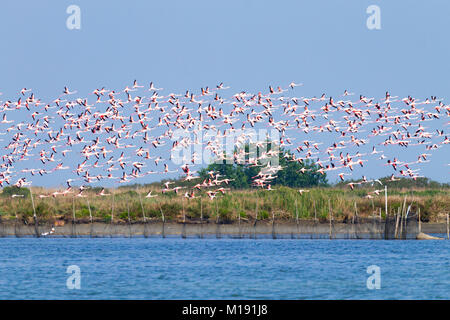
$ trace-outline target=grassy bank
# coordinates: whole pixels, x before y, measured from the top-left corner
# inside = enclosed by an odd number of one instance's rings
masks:
[[[311,219],[328,220],[330,208],[335,221],[345,221],[357,214],[361,217],[374,215],[385,214],[384,191],[378,195],[371,193],[373,189],[358,189],[353,191],[343,188],[312,188],[302,194],[295,189],[281,187],[273,191],[261,190],[237,190],[229,191],[225,194],[218,194],[216,199],[210,200],[205,193],[198,193],[196,199],[188,199],[173,193],[161,194],[160,190],[154,189],[153,193],[159,196],[152,198],[145,198],[149,188],[126,188],[105,190],[110,196],[98,196],[99,189],[86,190],[83,194],[87,197],[75,197],[71,194],[63,196],[40,198],[42,194],[48,195],[56,190],[36,188],[32,189],[37,217],[41,220],[72,220],[74,215],[77,220],[90,220],[90,213],[94,220],[108,222],[112,219],[116,222],[125,221],[142,221],[144,216],[150,219],[161,219],[163,213],[167,221],[193,220],[202,218],[226,221],[237,220],[239,216],[243,219],[254,220],[257,214],[259,219],[294,220],[298,214],[299,219]],[[447,188],[439,189],[398,189],[388,190],[388,208],[391,213],[397,212],[406,197],[406,205],[411,205],[411,211],[415,212],[420,208],[422,221],[443,222],[446,214],[450,212],[450,194]],[[20,219],[31,222],[33,215],[33,209],[30,195],[24,192],[24,197],[13,197],[3,192],[0,196],[0,214],[3,220]],[[366,196],[370,193],[374,196],[370,200]]]

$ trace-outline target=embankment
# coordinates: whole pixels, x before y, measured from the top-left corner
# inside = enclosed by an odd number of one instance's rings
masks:
[[[212,237],[219,238],[223,237],[242,238],[319,238],[348,239],[384,239],[386,225],[382,222],[375,222],[354,224],[350,223],[323,223],[308,221],[275,223],[268,221],[246,222],[223,224],[211,222],[197,223],[184,223],[170,222],[126,223],[114,224],[101,222],[87,223],[68,223],[64,225],[55,227],[52,233],[52,223],[42,223],[37,226],[33,224],[25,224],[9,221],[0,224],[0,236],[19,237],[35,236],[60,237],[123,237],[139,236],[150,237],[176,236],[185,237]],[[445,233],[445,224],[424,224],[422,226],[422,233]],[[406,239],[415,239],[418,233],[417,227],[406,231]]]

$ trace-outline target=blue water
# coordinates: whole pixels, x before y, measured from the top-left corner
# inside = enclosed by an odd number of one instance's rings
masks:
[[[297,240],[203,239],[186,239],[102,238],[98,239],[4,238],[0,240],[0,299],[450,299],[450,241]],[[78,265],[81,271],[81,286],[80,290],[67,288],[66,281],[69,276],[65,271],[69,265]],[[365,284],[369,275],[366,270],[369,265],[380,266],[381,288],[369,290]]]

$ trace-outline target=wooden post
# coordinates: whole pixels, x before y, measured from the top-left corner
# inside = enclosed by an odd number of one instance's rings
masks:
[[[331,202],[329,198],[329,200],[329,238],[332,239],[332,219]]]
[[[412,203],[408,206],[405,217],[404,218],[404,226],[403,235],[403,239],[406,239],[407,237],[408,229],[407,231],[408,223],[408,217],[410,210],[412,206]]]
[[[141,196],[141,195],[138,191],[138,194],[140,202],[141,209],[143,217],[144,223],[146,223],[146,219],[145,212]]]
[[[112,196],[112,202],[111,217],[111,225],[113,222],[114,217],[115,201],[115,196],[114,191],[113,189]]]
[[[314,221],[316,222],[317,221],[317,217],[316,204],[315,199],[313,200],[314,212]]]
[[[183,223],[187,222],[186,221],[186,218],[184,204],[184,197],[182,197],[182,207],[183,219]]]
[[[75,213],[75,197],[72,197],[73,201],[73,211],[72,228],[72,237],[76,237],[76,229],[75,222],[76,218]]]
[[[400,213],[400,227],[399,236],[402,240],[403,238],[403,230],[404,218],[406,214],[406,194],[404,200],[404,201],[401,212]]]
[[[256,221],[258,220],[258,204],[259,200],[258,202],[258,197],[256,198],[256,202],[255,217],[255,223],[256,225]]]
[[[359,239],[359,236],[357,230],[356,232],[355,223],[356,220],[356,223],[359,223],[358,218],[358,207],[356,205],[356,199],[354,203],[355,205],[355,214],[353,218],[354,218],[353,221],[352,230],[353,228],[353,234],[355,235],[356,239]]]
[[[32,191],[30,187],[30,195],[32,204],[33,212],[33,216],[35,227],[35,236],[39,238],[40,236],[38,228],[38,220],[37,218],[35,206]]]
[[[114,190],[113,188],[112,195],[112,203],[111,216],[110,227],[111,225],[110,237],[113,237],[113,222],[114,218],[115,202],[115,195]]]
[[[239,235],[238,233],[238,237],[240,240],[242,236],[241,233],[241,213],[240,213],[242,210],[242,203],[241,203],[239,212],[238,213],[238,229]]]
[[[254,230],[253,229],[254,233],[254,239],[256,239],[256,226],[258,218],[258,197],[256,197],[256,206],[255,219],[253,228]]]
[[[93,220],[90,204],[88,198],[86,198],[90,217],[90,224],[91,226],[90,231],[90,237],[93,237]]]
[[[316,231],[317,225],[317,216],[316,203],[314,198],[313,202],[314,212],[314,219],[313,234],[311,236],[311,238],[317,237],[316,236],[317,229]]]
[[[298,209],[297,197],[296,196],[295,202],[296,218],[296,222],[297,234],[297,238],[299,238],[299,224]]]
[[[353,215],[352,218],[352,223],[351,234],[353,238],[358,238],[355,226],[355,215]]]
[[[403,211],[401,211],[400,216],[400,220],[399,225],[400,225],[398,237],[400,238],[398,239],[403,239],[403,230],[404,216]]]
[[[220,229],[220,218],[218,208],[217,200],[215,201],[216,205],[216,213],[217,217],[216,226],[216,238],[221,238]]]
[[[131,228],[130,210],[129,209],[129,201],[127,201],[127,211],[128,221],[129,231],[129,235],[130,239],[132,237]]]
[[[406,200],[407,196],[405,194],[404,201],[404,202],[402,206],[402,214],[403,216],[403,212],[407,211],[406,210]]]
[[[385,185],[385,212],[387,218],[388,216],[388,205],[387,190],[387,185]]]
[[[420,207],[418,207],[418,224],[419,234],[421,231],[421,218],[420,211]]]
[[[389,220],[388,207],[387,190],[387,185],[385,185],[385,239],[386,241],[389,237]]]
[[[138,194],[140,202],[141,209],[143,217],[144,225],[144,229],[143,233],[145,238],[149,237],[148,236],[146,230],[147,232],[147,223],[146,219],[145,212],[143,204],[141,195],[138,189]]]
[[[5,226],[3,226],[1,215],[0,216],[0,225],[2,228],[1,227],[0,237],[4,237],[5,235],[5,231],[4,233],[5,229]]]
[[[158,204],[159,206],[162,219],[162,230],[161,235],[162,233],[162,238],[165,238],[165,219],[160,202],[158,202]]]
[[[200,238],[203,238],[203,217],[202,202],[202,198],[200,195]]]
[[[272,212],[272,239],[276,239],[275,227],[274,216],[274,212]]]
[[[449,221],[449,215],[447,212],[447,220],[446,218],[447,224],[447,239],[450,240],[450,236]]]
[[[92,224],[93,220],[90,204],[88,198],[87,200],[86,198],[88,207],[90,217],[90,221]]]
[[[14,205],[13,206],[15,210],[15,218],[16,216],[14,227],[14,231],[15,237],[18,237],[17,227],[18,225],[18,220],[17,207],[18,206]]]
[[[395,216],[395,231],[394,236],[396,240],[398,237],[398,226],[400,214],[400,207],[398,208],[398,212]]]
[[[183,196],[181,200],[182,202],[182,207],[183,219],[182,232],[181,236],[184,240],[186,237],[186,218],[184,204],[184,198]]]

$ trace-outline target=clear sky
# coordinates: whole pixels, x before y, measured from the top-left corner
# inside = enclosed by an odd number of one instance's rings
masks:
[[[2,99],[17,97],[17,92],[24,87],[31,87],[38,97],[51,99],[61,92],[64,86],[87,94],[97,87],[123,88],[135,79],[143,83],[153,82],[176,93],[225,82],[235,91],[246,90],[255,92],[266,90],[269,85],[286,85],[292,81],[304,83],[302,95],[340,95],[345,90],[372,97],[383,97],[386,90],[401,97],[409,95],[422,99],[434,95],[449,101],[450,43],[448,36],[450,29],[450,1],[382,1],[378,0],[312,1],[127,1],[25,1],[17,0],[0,3],[0,90],[3,94]],[[433,151],[433,158],[440,166],[424,166],[421,173],[438,181],[448,181],[448,147]],[[66,27],[67,7],[73,3],[81,8],[81,30],[70,30]],[[381,8],[381,30],[369,30],[366,25],[368,6],[376,4]]]

